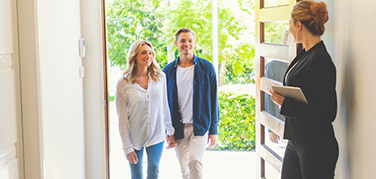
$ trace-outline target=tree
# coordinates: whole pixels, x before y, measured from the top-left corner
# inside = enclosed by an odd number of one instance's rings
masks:
[[[156,58],[162,68],[167,64],[167,45],[173,43],[174,39],[174,34],[179,28],[188,27],[195,31],[197,38],[196,54],[201,57],[206,59],[212,61],[212,1],[210,0],[181,0],[179,3],[166,6],[159,0],[115,0],[114,2],[107,5],[108,53],[111,66],[118,66],[124,69],[127,63],[126,58],[127,52],[131,44],[136,40],[141,39],[149,41],[153,44],[156,52]],[[218,27],[219,37],[219,84],[222,85],[226,83],[248,83],[252,81],[250,76],[254,70],[253,66],[254,46],[240,37],[245,33],[251,33],[244,23],[236,17],[234,11],[228,7],[225,3],[219,0],[218,9],[218,14],[219,22]],[[243,0],[238,0],[239,10],[244,11],[251,15],[253,3]],[[226,78],[225,75],[230,75],[230,78]],[[173,51],[177,52],[176,46]]]
[[[159,0],[117,0],[112,3],[107,4],[107,15],[108,49],[108,56],[111,66],[118,66],[124,69],[127,65],[126,57],[130,46],[135,40],[147,40],[152,44],[156,52],[156,58],[162,67],[167,63],[167,49],[164,37],[162,34],[163,20],[164,14],[159,7],[162,5]]]
[[[218,27],[219,45],[218,43],[219,51],[219,61],[220,65],[219,70],[219,84],[221,85],[225,84],[225,77],[227,69],[226,68],[227,62],[231,60],[232,71],[231,72],[234,77],[246,71],[245,67],[243,65],[253,66],[254,46],[243,42],[240,38],[247,28],[243,22],[236,18],[235,13],[221,1],[219,1],[218,8],[218,20],[219,22]],[[168,7],[168,11],[165,26],[165,38],[169,37],[173,37],[175,32],[180,28],[184,27],[188,27],[195,31],[197,38],[196,54],[210,61],[212,61],[212,13],[212,0],[181,0],[178,4],[174,4]],[[171,38],[167,43],[172,43],[174,39]],[[239,4],[245,2],[239,1]],[[238,50],[242,50],[241,54]]]

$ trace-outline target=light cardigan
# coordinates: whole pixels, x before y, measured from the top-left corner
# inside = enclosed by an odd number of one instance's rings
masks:
[[[134,151],[134,149],[139,150],[143,147],[147,147],[163,142],[167,131],[167,135],[173,135],[175,130],[172,126],[169,108],[167,99],[166,80],[165,74],[162,71],[158,82],[154,82],[149,75],[148,89],[146,90],[136,83],[132,84],[127,82],[123,77],[118,80],[117,85],[115,99],[116,106],[119,123],[119,129],[122,141],[124,153],[128,154]]]

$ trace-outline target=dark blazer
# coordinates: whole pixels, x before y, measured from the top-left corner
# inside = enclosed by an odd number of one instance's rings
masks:
[[[304,48],[291,63],[289,66],[285,75],[284,85],[289,86],[295,86],[301,88],[309,104],[302,103],[291,98],[286,97],[281,107],[280,113],[286,116],[284,138],[294,141],[301,142],[317,141],[320,140],[330,139],[335,136],[332,124],[336,116],[337,110],[336,83],[336,69],[329,55],[323,42],[321,41],[306,52]],[[292,68],[292,69],[287,75],[287,72]],[[294,64],[298,64],[293,68]]]

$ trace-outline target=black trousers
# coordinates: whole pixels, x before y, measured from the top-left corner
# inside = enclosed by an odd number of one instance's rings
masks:
[[[327,140],[323,141],[309,142],[294,142],[290,140],[286,148],[285,156],[283,162],[282,171],[282,175],[281,179],[334,179],[334,173],[339,153],[337,140],[334,138]]]

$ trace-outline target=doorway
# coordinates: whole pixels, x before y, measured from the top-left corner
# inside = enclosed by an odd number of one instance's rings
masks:
[[[213,37],[207,34],[212,34],[211,24],[207,25],[212,16],[211,9],[213,0],[201,1],[202,5],[196,6],[192,5],[193,1],[186,0],[176,1],[164,1],[159,4],[141,4],[131,0],[123,1],[113,1],[107,0],[106,6],[107,16],[108,61],[109,71],[108,75],[109,103],[109,153],[110,177],[120,176],[125,177],[130,176],[129,167],[121,147],[120,136],[118,131],[117,118],[114,100],[116,82],[121,77],[126,65],[126,53],[132,41],[139,39],[151,41],[155,48],[158,62],[162,67],[177,57],[176,48],[172,45],[173,39],[173,34],[177,27],[189,27],[195,30],[198,37],[198,47],[195,53],[209,60],[213,59],[212,53],[213,45]],[[229,106],[223,105],[222,109],[232,109],[238,116],[228,116],[225,120],[222,116],[226,117],[227,113],[221,114],[221,121],[226,121],[223,126],[234,123],[234,127],[242,126],[235,122],[244,121],[246,129],[226,130],[230,133],[237,131],[236,135],[241,138],[233,138],[226,136],[218,136],[223,139],[234,139],[229,141],[220,141],[215,149],[210,149],[205,153],[208,163],[224,157],[226,152],[231,156],[228,162],[208,164],[205,172],[207,177],[222,178],[228,173],[233,174],[227,178],[234,177],[233,171],[239,171],[241,178],[256,178],[258,158],[254,151],[256,126],[254,119],[256,111],[251,105],[257,103],[255,99],[256,93],[254,83],[257,82],[256,66],[253,65],[255,53],[255,33],[254,29],[255,5],[249,1],[239,1],[233,9],[224,7],[231,7],[235,3],[223,4],[218,3],[218,17],[226,17],[230,19],[220,19],[218,26],[220,39],[218,43],[219,47],[219,52],[218,74],[221,94]],[[161,162],[161,179],[164,170],[169,172],[168,176],[175,178],[180,176],[180,170],[173,150],[165,150]],[[192,8],[185,11],[178,8],[191,7],[204,7],[198,14]],[[236,105],[231,105],[234,98],[244,99],[243,103],[240,102]],[[157,18],[162,11],[169,12],[163,16],[163,21]],[[197,18],[198,23],[194,23],[195,27],[188,26],[188,22],[192,23]],[[235,8],[237,13],[242,12],[241,17],[233,16]],[[163,26],[166,19],[173,22],[168,26]],[[220,165],[211,172],[209,167],[216,164]],[[230,30],[242,33],[239,37]],[[142,28],[136,24],[143,24],[148,28]],[[162,167],[172,163],[174,166],[163,168]],[[242,133],[238,131],[253,131],[250,133]],[[132,5],[125,5],[120,3],[131,3]],[[118,15],[128,11],[127,15]],[[157,10],[161,5],[164,9]],[[238,28],[244,24],[245,28]],[[198,29],[203,29],[207,30],[202,32]],[[222,166],[224,170],[217,170]],[[194,17],[196,13],[200,18]],[[227,36],[223,36],[223,30]],[[235,141],[241,141],[237,145]],[[234,159],[240,160],[234,163]],[[161,24],[163,28],[159,31]],[[167,164],[163,164],[165,159]],[[246,119],[242,120],[244,115]],[[137,16],[142,18],[134,18]],[[242,114],[250,114],[247,116]],[[235,20],[240,18],[240,21]]]
[[[298,47],[293,41],[288,31],[291,7],[298,1],[294,0],[256,0],[256,50],[256,56],[255,60],[256,66],[256,123],[257,143],[256,148],[259,155],[258,164],[258,174],[257,178],[280,178],[280,176],[285,148],[287,141],[282,139],[284,130],[284,117],[280,115],[278,107],[271,101],[269,91],[272,85],[282,85],[283,77],[290,61],[296,56]]]

